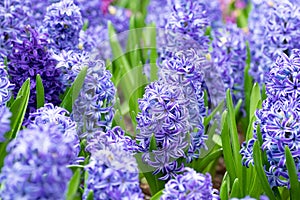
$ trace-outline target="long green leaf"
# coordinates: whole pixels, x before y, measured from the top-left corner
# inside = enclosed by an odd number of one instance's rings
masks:
[[[230,138],[229,129],[227,121],[227,111],[225,111],[222,116],[222,121],[224,122],[220,124],[222,124],[222,130],[221,135],[223,151],[224,159],[226,166],[227,171],[229,175],[230,181],[230,183],[233,183],[234,179],[238,176],[236,176],[235,166],[233,158],[232,149],[230,142]]]
[[[258,84],[256,83],[255,83],[252,90],[250,99],[251,105],[250,103],[249,119],[251,120],[255,114],[255,110],[256,111],[258,107],[258,103],[261,101],[261,97],[260,88]]]
[[[223,200],[228,200],[228,193],[227,189],[228,185],[227,187],[227,182],[228,181],[224,180],[223,179],[222,184],[220,188],[220,199]]]
[[[71,87],[64,96],[64,98],[61,104],[60,103],[60,107],[62,107],[69,111],[70,113],[72,112],[72,108],[74,103],[77,98],[84,83],[85,78],[87,73],[87,67],[84,67],[79,73],[76,78]]]
[[[257,140],[254,144],[253,151],[253,156],[255,169],[260,180],[261,186],[266,194],[270,199],[270,200],[274,200],[276,199],[274,194],[270,186],[264,170],[262,163],[262,159],[260,146]]]
[[[251,61],[251,56],[249,44],[248,42],[246,43],[247,47],[247,53],[246,66],[244,72],[244,83],[245,101],[245,107],[247,115],[248,115],[249,115],[250,110],[250,98],[251,92],[253,85],[253,80],[251,76],[249,74],[250,65]],[[248,122],[251,118],[248,117]]]
[[[223,150],[224,149],[220,148],[216,150],[206,156],[200,160],[194,168],[196,171],[200,172],[204,170],[207,165],[221,156],[223,152]]]
[[[234,181],[231,192],[230,197],[231,198],[237,197],[236,198],[240,197],[240,187],[238,178],[237,177]]]
[[[75,198],[80,182],[80,169],[77,169],[75,172],[68,185],[67,198],[67,200],[73,200]]]
[[[164,190],[161,190],[158,192],[153,196],[152,196],[150,200],[160,200],[161,195],[162,197],[163,191]]]
[[[240,150],[240,146],[237,128],[235,115],[235,111],[233,105],[232,98],[229,88],[226,93],[226,98],[228,113],[228,124],[230,132],[230,136],[232,143],[232,148],[234,164],[237,178],[238,178],[240,182],[243,182],[242,169],[241,159]],[[240,187],[242,194],[240,195],[244,195],[244,190],[243,192],[244,187]],[[224,149],[226,148],[224,147],[223,147]]]
[[[37,108],[43,107],[45,102],[44,89],[43,83],[41,78],[39,74],[36,77],[36,96],[37,104]]]
[[[12,104],[10,108],[10,112],[12,113],[11,119],[11,129],[6,135],[6,141],[0,144],[0,170],[3,165],[3,162],[6,155],[6,147],[8,143],[9,143],[11,139],[15,138],[22,125],[27,108],[29,99],[30,91],[30,79],[28,78],[23,84],[17,95],[17,96],[15,100]]]
[[[297,200],[300,196],[300,185],[298,180],[297,169],[295,165],[295,163],[291,153],[287,145],[285,148],[286,164],[288,171],[289,178],[290,184],[290,192],[291,200]]]

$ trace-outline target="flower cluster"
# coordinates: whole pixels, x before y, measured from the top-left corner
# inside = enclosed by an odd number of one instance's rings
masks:
[[[82,63],[82,65],[78,65],[77,71],[79,72],[81,67],[85,66],[84,64],[88,65],[88,70],[83,87],[81,89],[78,97],[75,101],[73,106],[72,117],[78,124],[78,133],[80,137],[84,137],[93,135],[99,128],[104,131],[108,130],[110,128],[114,114],[114,110],[113,108],[115,100],[115,96],[116,90],[111,80],[111,73],[105,69],[104,61],[100,60],[93,61],[91,60],[87,63]]]
[[[212,188],[212,182],[210,174],[201,174],[190,168],[186,167],[183,172],[183,173],[178,175],[173,179],[170,180],[166,183],[165,188],[163,191],[163,195],[161,196],[161,200],[178,200],[176,199],[185,200],[215,200],[220,199],[218,193],[218,191]]]
[[[52,57],[51,52],[47,50],[46,46],[48,45],[46,36],[39,33],[31,27],[26,27],[22,32],[22,37],[18,40],[13,41],[13,51],[8,57],[9,61],[8,66],[8,71],[12,83],[16,85],[13,91],[15,96],[20,88],[27,78],[30,78],[30,91],[29,108],[29,112],[34,112],[36,108],[36,75],[40,75],[43,82],[45,94],[45,102],[50,102],[56,105],[60,102],[59,95],[63,90],[62,85],[60,79],[61,74],[59,70],[55,68],[56,62]]]
[[[112,144],[116,144],[116,143],[122,147],[125,151],[134,153],[138,151],[138,147],[135,141],[130,138],[129,136],[125,136],[125,132],[121,129],[122,128],[117,126],[111,129],[106,132],[104,132],[99,130],[95,132],[92,136],[88,137],[87,140],[86,151],[87,151],[93,154],[93,153],[99,151],[97,150],[102,150],[106,148],[106,146],[108,146]]]
[[[283,54],[277,58],[270,71],[268,80],[266,83],[266,89],[268,96],[277,99],[284,97],[285,98],[291,97],[296,100],[299,100],[300,96],[300,50],[295,49],[290,52],[290,56]]]
[[[218,70],[222,77],[224,84],[225,89],[231,88],[234,103],[237,103],[238,100],[244,98],[244,70],[246,63],[247,52],[246,47],[246,40],[243,31],[234,24],[228,24],[213,31],[213,38],[212,47],[213,49],[211,54],[215,68]]]
[[[112,0],[75,0],[75,2],[80,8],[82,15],[83,19],[88,23],[88,27],[95,27],[100,25],[106,27],[108,21],[111,21],[112,23],[115,27],[117,32],[119,33],[128,30],[129,26],[129,19],[131,15],[130,11],[124,8],[114,6],[110,5]]]
[[[283,1],[275,0],[273,1],[262,1],[259,3],[254,4],[254,8],[250,14],[249,20],[250,40],[250,44],[252,59],[250,74],[254,77],[255,81],[262,83],[267,80],[269,71],[273,61],[283,52],[290,55],[292,49],[300,47],[299,43],[295,42],[300,39],[300,6],[288,1]]]
[[[150,0],[149,4],[147,8],[147,14],[146,21],[148,24],[151,23],[155,23],[158,28],[164,28],[165,24],[166,26],[168,16],[171,11],[171,7],[172,5],[170,0]]]
[[[65,140],[60,132],[55,126],[45,126],[32,129],[27,129],[20,132],[17,138],[12,141],[8,146],[8,154],[5,159],[4,165],[1,171],[0,178],[2,185],[0,192],[0,197],[3,199],[65,199],[65,193],[68,182],[72,175],[72,170],[66,168],[73,156],[73,149],[72,144]]]
[[[208,49],[206,45],[208,45],[208,39],[205,35],[206,29],[210,24],[208,16],[207,9],[205,4],[198,1],[187,0],[189,1],[176,0],[173,6],[173,9],[166,24],[165,28],[169,30],[169,33],[174,35],[178,34],[181,36],[186,36],[191,39],[201,44],[204,49]]]
[[[12,49],[12,45],[11,41],[15,39],[19,34],[20,30],[20,28],[22,29],[24,25],[28,22],[30,14],[30,7],[27,0],[23,1],[24,0],[2,0],[0,3],[0,62],[2,62],[6,56],[10,53]]]
[[[62,1],[50,5],[47,10],[43,23],[43,29],[49,36],[49,47],[53,49],[55,52],[59,52],[62,50],[68,51],[69,50],[73,50],[78,48],[79,40],[79,35],[81,28],[82,30],[83,24],[82,17],[80,12],[80,8],[74,4],[73,0],[62,0]]]
[[[299,50],[292,50],[290,56],[283,54],[277,59],[269,75],[269,79],[266,83],[266,87],[268,98],[263,103],[262,109],[258,110],[256,113],[257,120],[254,125],[254,130],[256,130],[259,123],[260,127],[260,131],[262,135],[262,150],[266,152],[268,161],[271,166],[265,166],[265,171],[271,186],[289,186],[289,178],[286,165],[285,150],[285,146],[288,146],[292,154],[296,164],[298,167],[300,158],[299,152],[300,140],[300,108],[298,92],[299,56]],[[243,164],[249,167],[249,164],[253,164],[253,155],[251,155],[253,150],[253,144],[257,138],[256,132],[254,132],[254,138],[249,140],[248,144],[244,143],[241,152],[243,156]],[[296,172],[300,175],[299,171]]]
[[[86,183],[87,185],[83,195],[83,199],[87,199],[90,192],[93,192],[93,196],[95,200],[103,200],[107,199],[118,200],[132,199],[141,200],[143,199],[143,195],[139,186],[139,180],[137,163],[135,159],[131,153],[125,151],[122,146],[120,146],[117,144],[111,144],[104,149],[94,152],[90,159],[90,163],[84,168],[88,173],[88,179]]]
[[[5,66],[0,63],[0,106],[2,106],[6,104],[11,98],[11,92],[14,87],[14,85],[10,83],[7,71],[5,70]]]
[[[156,174],[160,172],[164,175],[161,179],[167,179],[176,174],[176,172],[182,167],[177,163],[176,159],[181,158],[195,157],[199,156],[199,150],[201,147],[205,147],[204,140],[207,138],[204,134],[203,127],[199,127],[199,131],[192,135],[193,126],[190,122],[188,107],[189,101],[182,91],[182,88],[162,82],[154,82],[146,87],[144,96],[139,101],[139,107],[141,111],[137,117],[137,128],[138,132],[137,139],[139,141],[140,151],[144,152],[143,157],[143,161],[156,169],[154,172]],[[151,149],[152,143],[154,138],[156,149]],[[201,122],[197,125],[201,126]],[[188,158],[187,161],[191,161]]]
[[[76,129],[76,123],[70,119],[71,118],[65,115],[68,114],[68,111],[62,108],[55,106],[54,108],[54,105],[50,103],[44,105],[44,107],[39,108],[36,112],[32,113],[29,114],[29,119],[28,119],[30,128],[47,126],[52,124],[57,126],[61,133],[65,138],[70,140],[70,141],[73,145],[73,149],[72,151],[74,155],[72,162],[76,160],[78,155],[80,151],[80,145],[79,140]]]
[[[0,106],[0,142],[2,142],[6,140],[5,135],[5,133],[9,131],[10,129],[10,122],[9,118],[11,117],[11,114],[9,110],[6,106],[2,105],[4,106]]]

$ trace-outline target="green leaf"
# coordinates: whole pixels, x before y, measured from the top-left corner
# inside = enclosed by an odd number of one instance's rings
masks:
[[[295,200],[299,198],[300,196],[300,187],[298,179],[297,170],[293,157],[288,147],[289,146],[285,146],[285,148],[286,164],[288,171],[289,178],[290,184],[290,192],[291,200]]]
[[[234,179],[238,176],[236,176],[235,166],[233,158],[232,149],[230,142],[230,136],[229,129],[227,121],[227,111],[224,111],[223,115],[222,116],[222,130],[221,135],[223,151],[224,159],[224,163],[225,161],[227,171],[229,175],[230,181],[229,183],[233,183]]]
[[[162,197],[163,191],[164,190],[160,190],[160,191],[156,193],[156,194],[152,196],[150,200],[160,200],[161,195]]]
[[[94,200],[94,198],[93,191],[90,191],[88,195],[87,200]]]
[[[60,103],[60,107],[62,107],[69,111],[70,113],[72,112],[72,108],[74,103],[77,98],[84,83],[85,78],[87,73],[87,67],[84,67],[79,73],[76,78],[71,87],[67,92],[68,93],[64,95],[64,100],[63,98],[61,105]]]
[[[197,165],[193,167],[197,172],[202,172],[205,168],[208,165],[213,161],[220,157],[222,155],[223,151],[223,149],[221,148],[218,149],[212,152],[203,158],[200,159],[200,162],[197,162]],[[196,159],[195,161],[197,161]]]
[[[12,115],[10,119],[11,130],[6,134],[6,141],[0,144],[0,170],[3,165],[3,162],[6,155],[6,147],[8,143],[9,143],[11,139],[15,138],[22,125],[27,108],[29,99],[30,91],[30,79],[28,78],[23,84],[17,95],[16,99],[15,100],[12,104],[10,108],[10,113],[11,111]]]
[[[230,89],[228,89],[226,93],[226,98],[228,113],[228,124],[230,132],[230,136],[232,143],[232,147],[233,157],[236,175],[240,182],[243,182],[242,170],[241,159],[240,150],[240,146],[237,128],[236,123],[235,115],[235,111],[233,106],[232,97],[230,91]],[[241,191],[242,190],[245,188],[241,187]],[[224,149],[225,149],[224,145],[223,148]],[[243,193],[240,195],[244,195]]]
[[[67,200],[73,200],[76,195],[80,182],[80,177],[81,173],[80,171],[82,170],[78,169],[77,169],[74,174],[69,183],[68,187],[67,196]]]
[[[239,198],[240,196],[240,190],[239,192],[240,188],[239,181],[237,177],[234,181],[231,192],[230,197],[231,198],[235,198],[233,197]]]
[[[250,108],[250,98],[251,92],[253,85],[253,80],[251,76],[249,74],[250,65],[251,61],[251,56],[250,49],[248,41],[246,44],[247,48],[247,53],[246,66],[244,72],[244,83],[245,101],[245,106],[246,112],[249,116]],[[250,119],[252,118],[248,118],[248,120]]]
[[[227,182],[228,181],[224,180],[223,179],[222,184],[220,188],[220,199],[223,200],[228,200],[228,193],[227,189],[228,185],[227,187]]]
[[[28,78],[23,84],[17,95],[16,99],[13,103],[10,110],[12,114],[11,121],[11,130],[7,136],[8,136],[7,139],[10,139],[15,138],[17,133],[20,129],[22,125],[23,121],[27,108],[29,99],[30,91],[30,79]]]
[[[205,127],[206,127],[217,113],[222,113],[224,108],[224,101],[221,101],[217,107],[206,117],[204,119],[204,123],[203,123]]]
[[[254,165],[256,171],[259,179],[260,180],[260,184],[266,194],[270,199],[270,200],[274,200],[276,199],[274,194],[270,186],[264,170],[262,163],[262,158],[260,146],[258,141],[255,141],[253,149],[253,153]]]
[[[259,106],[258,105],[258,104],[261,100],[261,95],[259,85],[256,83],[255,83],[252,90],[250,100],[251,104],[250,105],[249,115],[249,119],[252,119],[255,114],[256,111]]]
[[[39,74],[36,77],[36,96],[37,104],[37,108],[43,107],[45,102],[44,92],[44,88],[42,80]]]

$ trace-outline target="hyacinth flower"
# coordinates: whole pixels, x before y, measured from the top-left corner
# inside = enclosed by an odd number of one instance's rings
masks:
[[[121,127],[117,126],[105,132],[99,130],[94,133],[91,137],[87,138],[87,140],[86,151],[92,153],[99,151],[97,150],[102,150],[106,148],[108,146],[112,144],[116,144],[116,143],[122,147],[125,151],[129,152],[134,153],[138,151],[138,147],[135,141],[133,140],[128,136],[126,136],[124,131]]]
[[[131,11],[127,9],[124,8],[111,5],[112,0],[75,0],[75,2],[80,8],[82,16],[84,20],[84,21],[88,23],[88,27],[96,27],[100,25],[106,27],[108,21],[111,21],[115,28],[118,33],[120,33],[128,30],[129,26],[129,20],[131,15]]]
[[[97,26],[91,26],[85,31],[81,31],[80,34],[79,45],[81,49],[85,51],[90,52],[97,54],[98,57],[104,60],[111,59],[113,58],[112,54],[113,53],[107,49],[110,49],[109,35],[107,26],[99,25]]]
[[[0,64],[0,106],[2,106],[6,104],[11,98],[12,91],[14,87],[15,86],[11,83],[10,83],[7,71],[6,71],[5,67],[1,62]]]
[[[2,185],[0,189],[0,197],[5,200],[12,199],[65,199],[65,193],[67,188],[68,182],[72,176],[72,170],[66,167],[73,158],[73,147],[72,142],[64,138],[56,126],[43,126],[24,130],[19,133],[17,138],[10,142],[7,148],[8,154],[5,159],[3,167],[1,171],[0,178]]]
[[[264,84],[266,84],[266,91],[268,96],[274,99],[285,98],[291,97],[294,99],[299,101],[300,95],[300,49],[295,49],[291,51],[290,56],[283,54],[277,58],[275,63],[273,64],[268,77],[268,81]]]
[[[28,127],[31,128],[37,127],[41,127],[53,124],[57,126],[60,131],[62,135],[70,140],[73,146],[73,158],[72,162],[80,161],[78,157],[80,150],[80,142],[77,133],[76,129],[77,127],[75,122],[71,120],[71,118],[65,115],[68,115],[68,111],[63,108],[52,105],[54,104],[49,103],[47,104],[46,104],[35,112],[29,114],[29,118],[28,119],[29,123]]]
[[[238,28],[235,24],[226,24],[224,26],[214,30],[212,36],[213,34],[212,51],[211,55],[213,62],[214,68],[219,72],[222,78],[224,84],[225,90],[229,88],[232,92],[233,103],[237,103],[239,99],[244,99],[244,69],[246,65],[247,50],[246,49],[246,41],[245,36],[242,30]]]
[[[3,105],[1,106],[0,107],[0,142],[4,142],[6,140],[5,135],[5,133],[9,131],[10,129],[10,121],[11,113],[8,108],[4,105]]]
[[[196,42],[201,43],[202,48],[207,51],[208,47],[208,37],[204,36],[207,28],[210,24],[209,18],[208,17],[207,8],[205,4],[198,1],[194,1],[190,0],[186,1],[178,0],[174,2],[173,9],[168,19],[167,23],[165,27],[170,35],[173,35],[175,39],[179,40],[181,38],[176,38],[176,33],[179,36],[194,40]]]
[[[78,50],[79,38],[79,33],[83,26],[83,22],[79,7],[74,4],[73,0],[63,0],[59,2],[52,4],[48,7],[47,6],[47,11],[45,17],[43,21],[43,29],[42,27],[43,32],[47,33],[49,37],[49,48],[53,49],[54,51],[58,53],[62,50],[68,51],[69,50]]]
[[[172,10],[172,4],[170,0],[150,0],[147,8],[146,24],[155,23],[158,28],[164,28],[165,24],[166,26],[167,20],[169,15]]]
[[[189,151],[190,154],[188,159],[190,162],[193,158],[198,158],[202,140],[200,139],[203,135],[204,129],[203,122],[203,118],[207,115],[207,110],[204,104],[204,90],[203,86],[204,78],[203,70],[207,62],[206,58],[202,56],[197,54],[193,49],[188,49],[190,50],[176,52],[172,57],[167,58],[164,60],[160,69],[159,75],[162,81],[166,83],[177,87],[181,89],[183,94],[188,101],[187,106],[189,117],[189,122],[191,126],[191,130],[190,131],[193,136],[192,137],[194,141],[190,150]]]
[[[32,11],[31,16],[31,21],[30,25],[35,27],[39,27],[43,25],[43,20],[46,14],[47,8],[49,6],[54,3],[57,3],[61,1],[62,0],[30,0],[30,7]]]
[[[88,178],[86,182],[86,187],[83,194],[83,198],[84,200],[88,199],[89,193],[93,191],[93,196],[95,200],[104,200],[108,199],[117,200],[125,200],[130,199],[143,200],[143,194],[139,186],[139,174],[137,162],[131,153],[124,150],[123,147],[116,143],[111,144],[104,149],[93,152],[91,156],[89,164],[85,168],[88,174]]]
[[[193,157],[199,157],[200,151],[201,148],[205,148],[205,141],[208,137],[204,135],[204,128],[200,127],[201,121],[198,125],[199,130],[195,133],[193,133],[193,124],[189,122],[191,121],[188,108],[189,101],[179,87],[162,82],[153,82],[145,88],[145,93],[142,99],[138,100],[140,112],[137,116],[137,129],[138,133],[136,137],[140,150],[143,154],[142,158],[145,163],[151,166],[155,169],[153,173],[156,174],[160,173],[163,175],[160,179],[165,180],[176,175],[183,165],[176,159],[185,158],[188,163]],[[155,149],[150,148],[150,144],[155,141]]]
[[[251,11],[249,19],[250,45],[252,60],[250,72],[254,79],[261,84],[268,80],[268,74],[273,61],[284,52],[289,56],[293,48],[300,48],[300,44],[297,42],[300,38],[300,18],[298,17],[300,14],[300,6],[287,0],[285,1],[276,1],[264,1],[254,4],[254,9]]]
[[[185,200],[216,200],[220,199],[217,190],[212,188],[212,181],[211,177],[209,173],[205,174],[197,173],[194,169],[186,167],[181,174],[177,175],[174,179],[169,180],[166,184],[161,197],[161,200],[178,200],[176,199]]]
[[[57,106],[60,102],[59,96],[63,91],[63,90],[60,78],[61,74],[60,70],[55,67],[57,61],[52,58],[52,53],[46,49],[48,44],[46,36],[37,32],[37,31],[30,27],[26,27],[23,31],[20,39],[13,41],[13,51],[8,57],[9,61],[8,66],[8,72],[10,76],[10,80],[15,86],[13,92],[16,97],[18,91],[26,80],[26,79],[30,78],[30,96],[28,106],[28,111],[33,113],[36,109],[36,77],[39,73],[43,82],[45,94],[45,103],[50,102]]]
[[[88,70],[83,86],[80,91],[78,98],[74,102],[72,113],[71,115],[74,121],[78,122],[78,133],[80,137],[89,137],[93,135],[96,130],[100,129],[104,131],[110,129],[112,121],[114,115],[114,111],[113,107],[115,102],[115,97],[116,89],[114,85],[111,80],[111,73],[105,69],[105,65],[104,61],[91,57],[88,63],[81,63],[81,65],[77,65],[76,68],[72,69],[75,74],[78,74],[83,67],[88,66]]]
[[[0,62],[3,62],[4,58],[8,56],[8,54],[10,54],[12,50],[12,40],[14,40],[20,33],[20,31],[26,23],[28,23],[30,15],[31,15],[31,11],[28,0],[22,1],[24,0],[2,0],[0,3]]]

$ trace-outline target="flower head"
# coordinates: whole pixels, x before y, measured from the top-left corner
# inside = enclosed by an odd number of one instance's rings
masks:
[[[14,85],[10,83],[7,71],[5,70],[4,65],[3,66],[0,62],[0,106],[2,106],[4,105],[10,100],[11,96],[12,89],[14,88]]]
[[[20,33],[20,31],[26,23],[28,23],[29,18],[31,14],[30,12],[30,8],[29,3],[27,0],[2,0],[0,3],[0,61],[2,62],[6,56],[11,53],[12,48],[12,44],[11,41],[15,39]]]
[[[73,152],[72,144],[65,140],[59,130],[54,126],[45,126],[36,128],[23,130],[19,133],[17,138],[12,141],[8,146],[8,154],[5,159],[4,165],[1,171],[0,178],[2,185],[0,195],[2,199],[64,199],[68,182],[72,175],[72,170],[67,168],[67,166],[73,156],[72,150]]]
[[[126,136],[124,131],[119,127],[117,126],[106,132],[100,131],[100,130],[95,132],[94,134],[87,138],[87,142],[86,151],[87,151],[93,154],[95,152],[99,150],[105,149],[108,146],[112,144],[117,144],[122,147],[125,151],[134,153],[138,151],[138,147],[134,140],[133,140],[128,136]]]
[[[238,100],[244,98],[244,70],[246,63],[247,50],[246,49],[246,40],[243,31],[233,24],[228,24],[216,29],[213,33],[213,38],[212,47],[213,49],[211,54],[216,70],[218,70],[222,77],[224,83],[225,89],[230,88],[233,94],[233,100],[236,104]]]
[[[190,156],[194,156],[199,149],[205,147],[204,141],[206,137],[204,134],[203,127],[199,128],[195,135],[193,133],[193,127],[189,120],[189,112],[187,106],[189,102],[185,97],[180,87],[179,87],[161,82],[154,82],[146,87],[144,96],[139,101],[139,107],[141,111],[136,118],[138,123],[137,128],[138,132],[137,139],[139,141],[140,151],[144,152],[143,161],[156,169],[154,173],[163,172],[164,176],[161,179],[168,179],[178,171],[182,167],[177,164],[176,158],[187,158]],[[153,141],[154,138],[156,148],[151,150],[150,145]]]
[[[30,89],[29,108],[29,112],[34,112],[36,107],[36,77],[39,73],[43,82],[45,93],[45,103],[50,102],[56,105],[60,102],[59,95],[63,90],[60,80],[61,75],[59,70],[55,68],[57,62],[52,58],[52,54],[48,51],[46,47],[48,43],[44,35],[40,34],[35,30],[30,27],[26,27],[23,31],[23,36],[18,40],[13,41],[13,52],[7,57],[10,61],[8,64],[8,71],[12,83],[16,85],[13,91],[15,96],[17,95],[18,91],[26,80],[26,79],[30,78]]]
[[[289,178],[286,165],[285,150],[286,145],[290,150],[295,161],[296,166],[300,165],[299,161],[300,156],[299,152],[300,144],[300,134],[299,136],[300,128],[300,103],[290,97],[273,100],[275,99],[268,98],[264,101],[263,108],[257,111],[256,116],[257,116],[257,120],[254,125],[255,131],[259,123],[260,127],[260,131],[262,135],[262,150],[266,152],[268,161],[271,166],[264,166],[271,187],[278,186],[289,186]],[[245,166],[250,165],[246,163],[253,163],[253,159],[251,159],[251,154],[253,150],[253,144],[254,140],[257,140],[257,136],[254,132],[254,139],[250,140],[247,146],[248,150],[246,148],[241,150],[245,152],[244,156]],[[299,169],[297,172],[300,175]]]
[[[250,44],[252,60],[250,73],[258,83],[262,83],[268,79],[268,74],[273,61],[284,52],[289,56],[293,48],[300,48],[300,46],[298,42],[300,33],[300,6],[288,1],[283,1],[275,0],[273,1],[263,1],[260,3],[254,5],[254,8],[250,14],[249,23],[249,28],[251,35]]]
[[[100,129],[104,131],[110,129],[110,128],[114,114],[115,93],[116,91],[115,87],[110,79],[112,75],[110,72],[105,69],[104,61],[100,60],[95,60],[91,59],[88,63],[82,63],[82,65],[77,65],[78,68],[73,70],[79,72],[81,67],[88,66],[88,70],[86,78],[82,88],[81,89],[78,97],[75,101],[72,112],[72,117],[78,124],[78,134],[82,137],[90,136],[94,134],[96,130]]]
[[[141,200],[143,199],[143,195],[139,186],[138,170],[137,163],[135,159],[131,153],[125,151],[122,147],[117,144],[111,144],[104,149],[94,152],[91,157],[90,162],[85,168],[88,173],[88,179],[86,183],[87,186],[85,190],[83,195],[83,199],[87,199],[89,193],[92,192],[95,200],[103,200],[108,199],[117,200],[122,199],[120,200],[134,199]]]
[[[283,54],[277,58],[270,71],[268,81],[266,81],[266,89],[268,96],[275,99],[280,98],[286,98],[291,97],[294,99],[300,99],[300,50],[295,49],[291,51],[290,56]]]
[[[82,18],[79,7],[74,4],[73,0],[63,0],[53,4],[48,7],[43,23],[43,28],[45,32],[49,35],[49,41],[50,39],[49,47],[53,49],[54,51],[59,52],[62,50],[66,51],[76,49],[79,43],[79,33],[82,28],[83,24]]]
[[[183,173],[178,175],[173,179],[169,180],[165,186],[165,189],[163,190],[163,194],[161,197],[162,200],[175,200],[179,199],[184,200],[215,200],[220,199],[217,190],[213,189],[212,186],[212,182],[210,174],[202,174],[198,173],[191,168],[185,167]]]
[[[73,146],[74,160],[72,161],[76,160],[78,155],[80,151],[80,145],[79,140],[76,129],[76,123],[69,117],[65,115],[68,114],[68,111],[62,108],[55,106],[54,108],[54,105],[50,103],[44,105],[44,107],[39,108],[36,112],[32,113],[29,114],[29,127],[40,127],[53,124],[57,126],[61,133],[65,138],[65,139],[69,139]]]
[[[7,107],[3,105],[1,106],[0,107],[0,131],[1,129],[0,134],[0,142],[2,142],[6,140],[5,135],[5,133],[9,131],[10,129],[10,122],[9,118],[11,117],[11,113]]]

